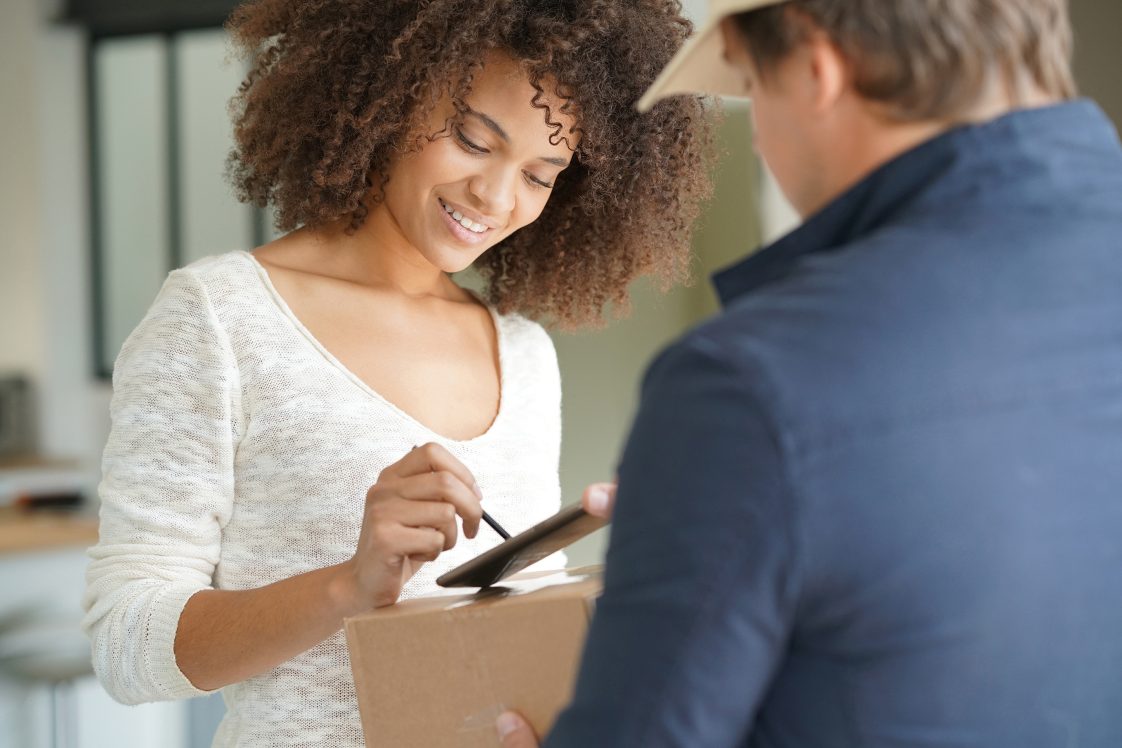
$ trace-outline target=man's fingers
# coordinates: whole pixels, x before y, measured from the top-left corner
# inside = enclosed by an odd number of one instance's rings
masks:
[[[598,483],[587,486],[582,497],[582,505],[586,512],[595,516],[610,520],[614,509],[616,493],[616,483]]]
[[[539,744],[537,738],[529,724],[517,712],[505,712],[496,720],[496,727],[502,748],[538,748]]]

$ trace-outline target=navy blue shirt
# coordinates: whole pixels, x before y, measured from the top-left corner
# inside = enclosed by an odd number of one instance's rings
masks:
[[[1081,101],[1013,114],[943,134],[878,169],[787,237],[715,278],[726,310],[667,349],[646,372],[638,415],[621,462],[619,496],[606,563],[605,588],[590,631],[575,696],[546,742],[548,748],[768,747],[793,748],[1122,746],[1122,147],[1099,108]]]

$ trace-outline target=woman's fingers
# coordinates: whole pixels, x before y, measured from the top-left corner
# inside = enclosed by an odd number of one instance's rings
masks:
[[[457,513],[462,517],[464,534],[475,537],[482,515],[479,491],[474,478],[464,465],[446,450],[435,444],[427,444],[413,450],[396,463],[383,470],[377,481],[367,492],[362,527],[357,548],[350,562],[356,581],[356,595],[375,606],[396,602],[403,585],[410,579],[420,563],[435,560],[443,551],[453,548],[458,538]]]
[[[460,515],[463,521],[465,535],[470,538],[475,537],[482,515],[482,509],[479,499],[472,490],[453,474],[441,471],[413,476],[399,480],[392,487],[396,495],[414,502],[445,502],[452,506],[455,513]]]
[[[458,535],[457,525],[455,520],[456,510],[453,504],[445,501],[411,500],[403,498],[394,498],[382,505],[373,508],[375,521],[393,523],[409,528],[429,528],[440,532],[443,538],[442,550],[449,550],[456,544]]]
[[[385,469],[382,474],[394,477],[405,477],[430,472],[446,471],[453,474],[478,495],[478,488],[474,477],[469,469],[445,448],[438,444],[430,442],[416,447],[396,463]]]
[[[393,495],[413,500],[444,501],[452,504],[463,520],[464,534],[471,539],[476,536],[482,515],[481,494],[473,476],[463,464],[440,445],[430,443],[416,448],[396,463],[383,471],[377,484],[368,492],[367,503]]]
[[[437,530],[427,527],[401,527],[398,532],[400,543],[399,547],[402,555],[416,560],[429,561],[435,560],[444,549],[445,535]]]
[[[437,556],[443,551],[446,540],[444,533],[432,527],[415,527],[397,523],[382,523],[371,534],[371,542],[377,549],[385,564],[394,564],[406,557]]]

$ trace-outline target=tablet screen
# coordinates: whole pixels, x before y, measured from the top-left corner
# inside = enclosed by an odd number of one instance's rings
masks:
[[[607,520],[590,515],[578,504],[563,509],[551,517],[439,577],[436,582],[442,587],[488,587],[508,576],[516,573],[558,551],[607,524]]]

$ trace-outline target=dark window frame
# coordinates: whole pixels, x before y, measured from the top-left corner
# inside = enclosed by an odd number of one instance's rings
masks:
[[[164,98],[167,131],[165,159],[167,186],[167,264],[169,272],[183,264],[181,173],[179,159],[181,145],[179,62],[176,41],[180,35],[194,31],[221,29],[230,11],[239,2],[227,0],[190,0],[183,2],[168,0],[70,0],[62,22],[80,25],[87,30],[85,50],[86,126],[88,149],[88,187],[89,247],[91,266],[92,369],[97,379],[112,380],[112,355],[105,350],[108,343],[105,253],[102,243],[101,187],[103,155],[100,151],[99,106],[97,91],[97,50],[104,42],[127,37],[159,36],[165,49]],[[252,241],[256,247],[266,242],[267,211],[247,205],[252,212]]]

